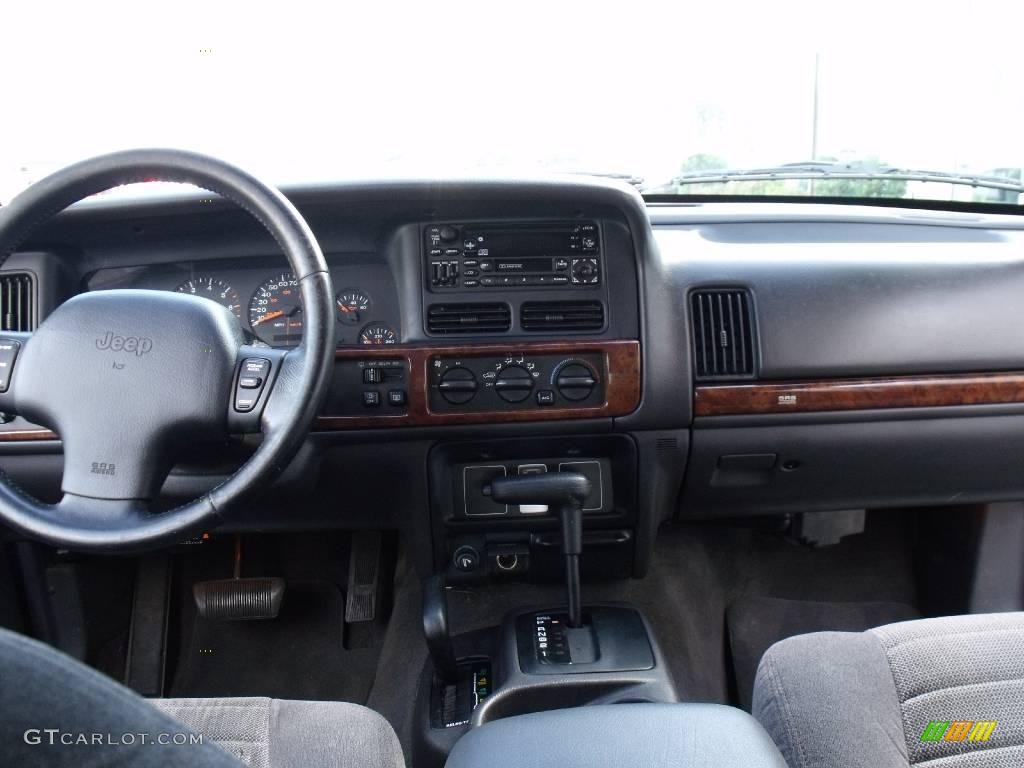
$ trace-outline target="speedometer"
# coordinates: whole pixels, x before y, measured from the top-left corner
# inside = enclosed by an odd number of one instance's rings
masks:
[[[237,291],[222,279],[208,276],[198,276],[183,283],[176,288],[176,292],[185,293],[213,300],[230,310],[237,318],[241,320],[241,304]]]
[[[303,309],[298,282],[293,274],[289,272],[268,279],[257,288],[250,302],[249,309],[249,320],[253,333],[262,341],[272,346],[295,346],[302,340],[303,318]]]

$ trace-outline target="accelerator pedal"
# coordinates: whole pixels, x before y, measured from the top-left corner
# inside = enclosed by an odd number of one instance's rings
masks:
[[[372,621],[375,616],[381,557],[381,533],[377,531],[358,531],[352,534],[345,616],[346,623],[354,623]]]
[[[272,619],[277,617],[283,601],[286,584],[284,579],[279,577],[263,577],[241,578],[241,536],[235,536],[234,576],[230,579],[196,582],[193,587],[193,595],[197,610],[201,617],[208,620],[243,620]]]

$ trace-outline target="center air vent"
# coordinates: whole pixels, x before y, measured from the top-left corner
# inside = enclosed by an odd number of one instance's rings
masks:
[[[429,306],[427,324],[429,333],[439,335],[473,333],[503,333],[511,328],[511,310],[507,304],[499,303],[468,303],[466,304],[435,304]]]
[[[521,325],[523,330],[531,332],[560,331],[600,331],[604,326],[604,307],[600,301],[536,301],[534,302],[524,302],[521,307]]]
[[[23,273],[0,274],[0,331],[32,331],[35,327],[34,302],[34,288],[31,276]]]
[[[754,375],[754,335],[750,296],[746,290],[726,289],[703,289],[691,295],[691,315],[693,330],[695,365],[695,377],[699,380],[749,378]]]

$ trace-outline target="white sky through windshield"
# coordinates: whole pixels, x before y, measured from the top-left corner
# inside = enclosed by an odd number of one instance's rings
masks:
[[[694,154],[714,155],[736,168],[811,160],[816,53],[819,49],[817,155],[849,160],[870,158],[905,167],[982,172],[1024,166],[1024,91],[1020,84],[1020,13],[1014,3],[950,4],[717,4],[709,11],[694,3],[634,2],[611,5],[554,3],[382,4],[365,8],[298,2],[269,3],[29,5],[5,9],[5,42],[0,57],[6,114],[0,122],[0,202],[53,169],[98,153],[139,146],[177,146],[213,154],[278,182],[387,175],[447,175],[467,172],[561,170],[629,173],[654,181],[667,180]]]

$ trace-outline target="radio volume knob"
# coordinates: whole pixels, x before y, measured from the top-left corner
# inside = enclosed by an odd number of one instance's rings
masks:
[[[533,378],[530,372],[521,366],[509,366],[501,371],[495,382],[494,387],[500,397],[508,403],[520,403],[529,397],[534,386]]]
[[[440,227],[439,234],[440,239],[444,242],[454,242],[458,237],[458,232],[454,227],[447,225]]]
[[[443,398],[449,403],[455,405],[464,404],[472,400],[476,393],[478,387],[475,375],[470,369],[459,367],[453,367],[442,374],[439,381],[438,386]]]

